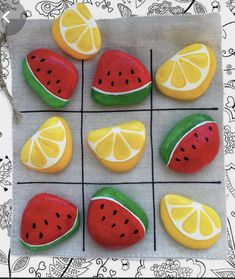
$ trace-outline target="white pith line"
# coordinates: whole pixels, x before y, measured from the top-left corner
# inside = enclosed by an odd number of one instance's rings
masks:
[[[112,93],[105,91],[102,90],[97,88],[97,87],[94,86],[91,88],[101,94],[108,95],[116,96],[121,95],[136,93],[137,90],[141,90],[147,87],[151,84],[153,83],[151,81],[146,84],[142,86],[132,90],[120,92],[112,92]]]
[[[203,81],[204,81],[206,76],[208,75],[211,61],[209,52],[206,46],[202,46],[202,48],[196,51],[195,51],[182,55],[178,53],[168,60],[174,62],[174,66],[171,68],[173,68],[167,80],[168,81],[163,82],[162,85],[170,89],[176,90],[179,91],[185,91],[194,89],[199,86],[200,86]],[[185,73],[182,67],[179,62],[179,59],[181,59],[189,63],[193,66],[200,70],[201,74],[201,78],[196,82],[195,83],[189,82],[185,75]],[[171,80],[175,67],[176,63],[178,64],[183,75],[185,79],[186,83],[186,85],[185,86],[181,88],[176,87],[171,84]],[[202,53],[207,55],[208,59],[208,66],[205,68],[201,68],[196,65],[185,57],[186,56],[192,55],[195,54],[199,54],[197,53]],[[190,87],[192,88],[187,89],[184,87]]]
[[[78,218],[78,210],[77,208],[77,212],[75,220],[73,225],[69,231],[64,234],[60,237],[53,241],[49,242],[45,244],[41,244],[37,245],[29,244],[24,241],[23,240],[21,237],[21,241],[27,245],[27,246],[34,247],[42,247],[47,246],[54,243],[54,242],[59,240],[64,237],[71,232],[74,228],[77,222]]]
[[[175,151],[177,148],[180,142],[190,133],[195,129],[205,124],[210,123],[215,123],[215,121],[205,121],[197,125],[190,130],[181,138],[179,140],[173,149],[167,163],[167,165],[168,167],[170,163]]]
[[[89,19],[87,19],[77,10],[76,5],[74,7],[70,7],[70,9],[74,11],[77,15],[81,17],[85,23],[85,24],[83,24],[72,26],[68,28],[67,27],[65,28],[62,24],[62,15],[60,18],[59,24],[60,32],[64,40],[73,50],[78,51],[77,45],[87,30],[88,29],[90,33],[92,41],[92,49],[88,51],[82,51],[80,48],[79,51],[80,52],[84,54],[95,54],[97,51],[97,49],[94,42],[94,38],[92,30],[93,28],[97,28],[98,27],[93,17],[92,17]],[[84,25],[88,26],[87,27],[80,35],[76,42],[72,43],[68,43],[68,42],[65,36],[66,30],[76,27],[84,26]],[[91,20],[95,22],[93,22],[94,26],[92,27],[89,26],[89,22]]]
[[[46,88],[39,80],[34,74],[30,67],[28,62],[28,58],[26,58],[26,63],[29,70],[38,83],[47,91],[47,93],[60,100],[64,102],[68,102],[70,100],[68,99],[64,99],[55,95]]]
[[[103,159],[116,162],[124,162],[131,159],[132,158],[139,152],[141,148],[139,149],[135,149],[131,147],[123,135],[122,132],[131,133],[136,135],[137,134],[143,136],[144,140],[145,138],[145,130],[143,131],[138,131],[136,132],[132,130],[132,131],[127,130],[123,129],[120,129],[120,132],[116,132],[112,130],[116,128],[114,126],[110,131],[95,143],[93,143],[89,141],[89,144],[93,151],[96,153],[96,148],[99,144],[101,142],[107,138],[110,134],[114,134],[112,150],[112,153],[107,157],[100,157]],[[119,134],[122,139],[131,151],[131,153],[129,157],[124,160],[119,160],[115,159],[114,154],[114,148],[116,140],[116,135]]]
[[[178,206],[170,205],[168,202],[167,197],[165,197],[165,201],[167,208],[168,213],[172,221],[178,230],[184,235],[192,239],[197,240],[207,240],[215,236],[221,232],[221,229],[218,229],[215,225],[215,224],[211,218],[203,208],[202,204],[196,202],[192,202],[192,204],[183,206]],[[191,234],[186,232],[183,228],[184,222],[191,216],[196,212],[197,212],[197,225],[196,232],[195,232]],[[201,211],[205,214],[209,221],[212,226],[212,232],[211,234],[207,236],[203,236],[200,232]],[[174,220],[172,216],[171,211],[176,208],[192,208],[193,210],[188,213],[182,220],[178,221]]]
[[[137,216],[131,211],[122,204],[114,199],[112,198],[107,197],[103,196],[105,197],[99,196],[101,197],[94,197],[91,199],[92,201],[97,200],[103,199],[111,201],[115,203],[116,203],[122,207],[126,210],[137,219],[143,228],[145,234],[146,232],[146,231],[145,227],[143,223],[138,216]]]

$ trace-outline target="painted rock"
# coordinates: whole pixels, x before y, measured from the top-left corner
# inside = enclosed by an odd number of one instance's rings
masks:
[[[188,46],[179,51],[179,52],[166,62],[157,70],[156,75],[156,84],[159,91],[168,96],[177,99],[187,101],[194,100],[198,98],[206,92],[210,85],[214,76],[216,69],[216,57],[213,50],[209,47],[201,43],[197,43]]]
[[[169,194],[162,198],[160,208],[160,214],[163,225],[170,236],[180,244],[192,249],[207,249],[216,243],[220,236],[221,230],[221,223],[220,218],[216,212],[211,208],[205,205],[196,202],[179,195]]]
[[[27,140],[22,149],[21,154],[21,162],[28,168],[35,171],[49,173],[55,173],[60,171],[64,169],[69,163],[71,159],[72,155],[72,137],[68,123],[64,119],[60,117],[51,117],[46,121],[32,137]]]
[[[139,161],[144,150],[146,139],[146,130],[144,124],[139,121],[132,121],[128,122],[122,123],[119,124],[91,131],[88,135],[87,140],[89,146],[98,160],[107,168],[112,171],[117,172],[124,172],[128,171],[134,167]]]
[[[113,188],[102,188],[96,192],[89,204],[88,215],[88,230],[93,240],[103,247],[110,249],[122,249],[133,245],[142,240],[146,233],[148,228],[148,217],[141,207],[131,199],[121,192]]]
[[[40,98],[48,105],[54,108],[64,108],[69,102],[72,96],[78,82],[78,74],[73,64],[58,54],[48,49],[36,49],[28,54],[23,63],[23,72],[25,79],[27,83]]]
[[[148,96],[151,91],[151,77],[148,71],[143,63],[136,58],[126,53],[116,50],[109,50],[104,53],[100,58],[97,68],[92,87],[92,96],[95,101],[100,104],[108,106],[111,105],[129,105],[141,102],[143,100]]]
[[[176,125],[168,134],[162,144],[160,148],[160,153],[163,160],[166,165],[171,169],[177,172],[188,173],[193,173],[199,171],[213,161],[219,151],[220,141],[219,129],[217,124],[210,116],[203,114],[193,114],[178,122]]]
[[[86,5],[79,3],[77,3],[65,10],[61,16],[57,18],[53,24],[52,30],[52,34],[55,41],[60,48],[65,52],[76,59],[89,59],[95,56],[101,47],[101,36],[99,28],[96,23],[92,15]]]
[[[64,199],[57,196],[45,193],[40,193],[32,198],[25,207],[22,218],[21,227],[20,239],[23,246],[30,250],[35,251],[40,251],[51,247],[56,245],[65,240],[69,237],[79,228],[80,222],[80,218],[78,210],[75,205]]]

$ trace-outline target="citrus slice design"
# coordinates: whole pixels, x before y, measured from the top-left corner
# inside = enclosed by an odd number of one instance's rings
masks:
[[[47,120],[31,138],[27,140],[22,149],[21,154],[21,160],[24,165],[30,169],[41,172],[56,172],[60,171],[66,167],[71,159],[72,153],[72,139],[70,129],[67,123],[63,118],[59,117],[52,117]]]
[[[74,5],[69,8],[55,21],[53,25],[52,32],[54,38],[58,45],[67,53],[75,58],[80,59],[89,59],[97,54],[101,47],[101,36],[99,28],[96,23],[92,15],[87,7],[83,3],[79,3]]]
[[[122,123],[116,125],[95,130],[90,132],[87,138],[88,144],[91,149],[94,153],[98,160],[105,166],[112,171],[121,172],[127,171],[133,168],[138,162],[143,152],[145,144],[146,138],[146,130],[144,124],[139,121],[132,121],[128,122]]]
[[[161,206],[160,213],[163,224],[166,230],[172,238],[181,244],[189,248],[194,249],[206,249],[210,247],[215,244],[218,239],[221,232],[221,223],[220,218],[216,212],[211,208],[207,206],[178,195],[169,194],[164,197],[161,202]]]
[[[170,59],[163,64],[156,72],[156,84],[159,90],[164,94],[168,96],[176,99],[185,100],[193,100],[201,96],[208,88],[213,78],[216,68],[216,58],[214,53],[212,49],[205,45],[200,43],[196,43],[186,47],[181,50]]]

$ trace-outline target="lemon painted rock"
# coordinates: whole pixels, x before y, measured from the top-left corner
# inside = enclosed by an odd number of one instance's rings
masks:
[[[64,108],[69,102],[72,97],[74,91],[78,82],[78,73],[76,69],[72,63],[60,55],[48,49],[36,49],[29,53],[25,59],[24,59],[22,68],[25,79],[27,83],[38,96],[49,106],[56,108]]]
[[[25,208],[22,216],[21,227],[20,239],[23,246],[28,249],[36,252],[47,249],[56,245],[64,241],[77,231],[76,230],[79,228],[80,222],[80,216],[77,207],[73,204],[66,200],[60,197],[51,194],[45,193],[40,193],[31,198],[27,204]]]
[[[100,30],[93,17],[86,5],[78,3],[73,5],[64,11],[61,16],[57,18],[53,24],[52,30],[52,34],[55,41],[60,48],[69,55],[77,59],[89,59],[93,57],[97,54],[101,47],[101,35]]]
[[[31,138],[27,140],[22,149],[21,154],[21,162],[28,168],[35,171],[49,173],[54,173],[62,171],[69,163],[71,159],[72,155],[72,137],[69,125],[63,118],[54,116],[48,119]]]
[[[167,61],[157,70],[156,75],[156,85],[160,92],[172,98],[181,100],[185,101],[189,101],[194,100],[198,98],[206,92],[210,85],[214,76],[216,69],[216,57],[214,52],[211,48],[204,44],[200,43],[195,43],[184,48]]]
[[[188,173],[193,173],[198,171],[205,167],[213,161],[217,154],[219,150],[220,144],[220,140],[219,129],[217,124],[211,116],[204,114],[193,114],[188,116],[180,121],[176,125],[168,134],[164,140],[160,147],[160,153],[164,163],[171,169],[177,172]]]
[[[148,218],[144,210],[134,201],[123,193],[113,188],[102,188],[96,192],[90,202],[88,210],[88,218],[87,220],[88,230],[92,238],[100,245],[108,249],[121,249],[129,247],[137,243],[143,239],[146,234],[148,227]]]
[[[129,105],[141,102],[148,96],[151,91],[151,77],[149,72],[143,63],[139,60],[131,55],[127,53],[116,50],[108,50],[102,54],[98,63],[95,76],[93,81],[92,90],[92,96],[94,100],[98,103],[102,105],[108,106],[117,105]]]
[[[207,249],[214,245],[220,237],[221,229],[221,222],[220,218],[216,212],[211,208],[206,205],[201,204],[179,195],[170,194],[163,197],[161,201],[160,210],[160,216],[164,227],[170,236],[176,241],[182,245],[192,249]]]
[[[114,172],[125,172],[131,170],[139,161],[144,150],[146,139],[146,131],[145,127],[143,123],[139,121],[130,121],[107,127],[91,131],[88,135],[87,140],[89,146],[92,151],[96,157],[105,167]]]

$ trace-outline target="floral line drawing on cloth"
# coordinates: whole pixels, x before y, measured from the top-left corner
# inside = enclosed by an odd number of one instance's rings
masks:
[[[12,164],[8,156],[5,156],[5,158],[0,158],[0,187],[2,187],[4,191],[8,191],[10,185],[11,187],[12,183],[8,180],[11,176],[12,170]]]
[[[0,206],[0,226],[1,230],[5,230],[6,228],[8,236],[10,236],[11,232],[11,225],[12,207],[12,199],[9,199],[8,201],[1,205]]]

